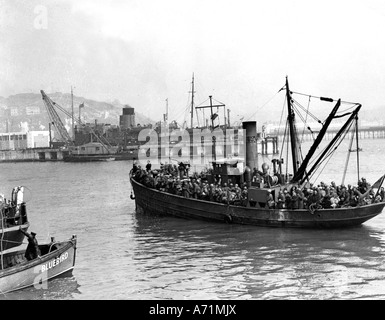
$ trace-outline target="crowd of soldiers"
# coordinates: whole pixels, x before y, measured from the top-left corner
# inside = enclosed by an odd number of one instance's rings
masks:
[[[330,185],[323,182],[316,186],[303,187],[303,189],[293,186],[289,191],[286,187],[278,193],[277,199],[276,203],[270,203],[269,207],[293,209],[309,209],[353,207],[384,201],[385,193],[383,186],[376,193],[364,177],[359,181],[357,186],[347,185],[337,185],[332,181]]]
[[[246,182],[240,185],[222,181],[220,175],[216,176],[213,182],[209,183],[205,173],[194,173],[189,176],[189,165],[182,162],[178,164],[161,164],[160,170],[152,170],[150,161],[149,160],[144,170],[134,161],[132,172],[134,179],[150,188],[154,188],[161,191],[185,197],[227,204],[243,206],[247,206],[248,202],[248,186]],[[376,194],[364,177],[359,181],[357,186],[347,185],[336,185],[334,181],[329,185],[322,182],[318,186],[311,185],[302,189],[295,185],[289,188],[284,188],[278,191],[278,194],[274,195],[272,190],[268,190],[266,205],[269,208],[288,209],[308,209],[312,210],[324,208],[330,208],[351,207],[384,201],[385,193],[383,186]]]
[[[219,174],[212,183],[209,183],[205,173],[193,173],[190,177],[189,172],[189,165],[182,162],[177,165],[173,164],[169,164],[161,165],[159,170],[151,170],[151,163],[148,162],[145,170],[135,163],[134,163],[132,172],[136,180],[149,187],[173,194],[183,196],[187,198],[193,198],[203,200],[235,205],[241,205],[246,206],[247,202],[248,189],[246,183],[240,185],[227,182],[223,182]]]

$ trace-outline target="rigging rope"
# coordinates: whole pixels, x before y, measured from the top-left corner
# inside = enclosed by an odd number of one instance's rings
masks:
[[[314,175],[315,173],[321,166],[324,161],[329,158],[329,159],[325,164],[323,168],[317,177],[317,179],[324,169],[331,158],[333,154],[338,148],[342,142],[349,131],[353,123],[353,122],[349,124],[349,125],[345,132],[334,142],[329,151],[320,162],[315,169],[313,174],[309,177],[311,179]],[[313,162],[319,157],[315,157],[312,162]],[[322,150],[324,151],[327,147],[327,146]]]
[[[291,93],[297,94],[299,95],[311,97],[319,99],[323,101],[334,102],[338,101],[332,98],[328,98],[316,96],[302,93],[291,91]],[[355,102],[341,101],[341,103],[348,104],[358,104]]]
[[[323,167],[320,171],[316,178],[315,177],[314,184],[315,184],[319,177],[322,173],[324,169],[325,169],[327,164],[328,164],[331,159],[331,157],[328,157],[329,158]],[[310,176],[312,177],[308,177],[311,179],[313,176],[315,172]],[[332,151],[334,152],[337,148],[337,147]],[[326,158],[326,157],[324,158],[325,160]],[[324,160],[321,162],[322,163]]]
[[[354,139],[355,133],[354,135],[353,133],[351,138],[349,147],[346,162],[345,160],[345,165],[343,175],[342,181],[341,185],[345,184],[344,183],[347,170],[349,161],[350,159],[350,155]],[[358,149],[357,152],[359,152]],[[357,125],[356,123],[355,125]]]
[[[279,124],[278,131],[278,135],[280,134],[280,130],[281,126],[284,113],[284,107],[286,103],[286,96],[285,94],[284,102],[282,110]],[[286,124],[287,127],[287,121],[285,122]],[[286,133],[286,129],[285,127],[285,131]]]
[[[319,123],[322,123],[322,121],[314,115],[309,111],[308,111],[297,101],[293,99],[293,104],[294,104],[304,111],[306,113],[316,121]]]
[[[249,120],[255,116],[259,110],[260,109],[262,108],[272,101],[276,96],[282,89],[280,89],[277,93],[276,92],[272,98],[271,98],[261,106],[256,108],[256,110],[251,116],[246,119],[247,120]]]
[[[303,129],[301,137],[301,141],[300,143],[302,144],[304,137],[305,130],[307,122],[308,112],[310,105],[311,98],[309,95],[308,105],[306,115]]]
[[[280,149],[281,150],[280,155],[280,160],[282,157],[283,151],[287,135],[288,122],[286,122],[285,131],[284,130],[282,145]]]

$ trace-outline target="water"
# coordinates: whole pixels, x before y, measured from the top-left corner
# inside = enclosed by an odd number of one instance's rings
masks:
[[[31,288],[3,295],[2,299],[217,299],[385,299],[385,215],[381,214],[360,227],[338,230],[271,229],[260,227],[233,225],[136,214],[134,202],[130,198],[130,187],[128,173],[132,165],[130,161],[117,162],[83,163],[34,163],[0,164],[1,191],[8,197],[13,186],[22,185],[27,187],[26,194],[29,218],[31,223],[30,231],[36,231],[39,242],[48,241],[52,235],[58,240],[65,240],[75,233],[78,237],[76,265],[72,276],[49,281],[47,290]],[[368,181],[375,182],[385,171],[382,158],[385,151],[383,140],[362,140],[361,171]],[[324,172],[319,180],[340,182],[346,155],[341,153],[330,165],[328,172]],[[353,170],[346,175],[346,183],[355,183],[357,173]]]

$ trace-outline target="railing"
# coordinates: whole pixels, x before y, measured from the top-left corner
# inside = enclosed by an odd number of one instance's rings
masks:
[[[10,227],[15,226],[22,225],[27,222],[27,216],[26,205],[24,202],[20,204],[19,211],[16,204],[12,203],[2,204],[1,211],[1,229],[9,228]]]

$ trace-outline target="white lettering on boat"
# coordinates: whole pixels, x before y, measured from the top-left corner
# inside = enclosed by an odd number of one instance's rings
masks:
[[[41,265],[41,272],[44,272],[58,265],[68,258],[68,252],[66,252],[64,253],[58,257],[50,261],[43,265]]]

